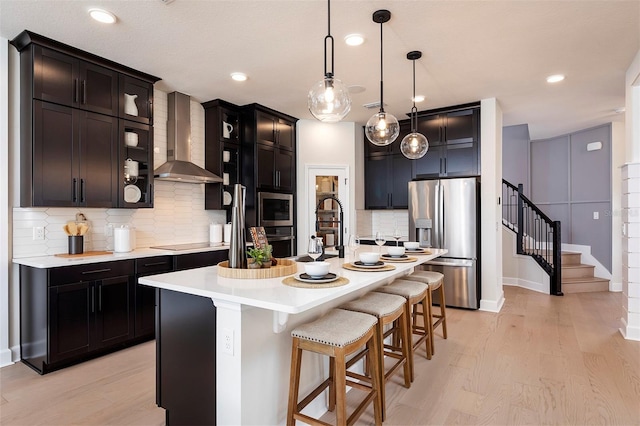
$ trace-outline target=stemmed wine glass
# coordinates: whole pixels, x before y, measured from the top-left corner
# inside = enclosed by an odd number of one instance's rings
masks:
[[[310,238],[308,249],[308,254],[315,262],[322,254],[322,247],[323,247],[321,238],[317,238],[314,234]]]
[[[381,254],[381,249],[384,244],[385,244],[386,240],[382,232],[378,231],[375,235],[375,242],[379,247],[379,251]]]
[[[395,228],[394,230],[393,237],[396,241],[396,246],[400,245],[399,244],[399,240],[402,236],[399,228]]]
[[[360,244],[360,237],[353,234],[349,236],[348,245],[350,251],[353,259],[355,262],[356,258],[356,254]]]

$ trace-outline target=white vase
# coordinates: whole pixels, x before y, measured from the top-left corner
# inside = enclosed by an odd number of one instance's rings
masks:
[[[139,95],[134,95],[126,94],[125,92],[125,114],[134,116],[138,116],[138,109],[136,105],[135,100],[138,96]]]

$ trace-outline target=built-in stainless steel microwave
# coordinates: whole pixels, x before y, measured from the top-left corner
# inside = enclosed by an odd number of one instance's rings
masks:
[[[285,226],[293,226],[293,195],[280,193],[258,192],[258,226],[268,227]]]

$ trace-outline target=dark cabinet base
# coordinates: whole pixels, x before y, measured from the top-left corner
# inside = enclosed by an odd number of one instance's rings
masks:
[[[157,328],[156,332],[157,404],[166,410],[166,425],[216,425],[216,309],[211,299],[158,288],[157,293]]]

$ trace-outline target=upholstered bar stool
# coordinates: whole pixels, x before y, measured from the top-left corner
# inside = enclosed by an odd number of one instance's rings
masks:
[[[405,310],[406,298],[397,295],[374,292],[370,292],[359,298],[338,307],[341,309],[365,313],[375,316],[378,320],[376,330],[380,344],[379,358],[372,362],[378,362],[381,378],[380,394],[382,411],[382,421],[386,418],[386,408],[385,391],[386,383],[389,379],[399,368],[403,366],[404,387],[409,388],[411,383],[409,357],[410,336],[408,332],[407,321],[405,317]],[[400,332],[399,345],[384,344],[384,338],[395,332]],[[396,361],[387,371],[385,368],[385,356],[392,358]],[[349,360],[348,367],[363,357],[362,353]],[[385,332],[385,327],[391,323],[392,327]]]
[[[366,346],[373,359],[378,359],[379,343],[375,329],[377,318],[369,314],[338,309],[333,309],[326,315],[315,321],[296,327],[292,332],[292,352],[287,422],[287,426],[293,426],[297,420],[314,425],[323,425],[327,424],[300,412],[325,389],[329,387],[329,411],[336,411],[336,425],[351,425],[357,420],[371,402],[373,402],[375,424],[380,426],[382,419],[379,390],[382,386],[377,362],[369,362],[369,377],[347,371],[347,357]],[[329,356],[329,377],[298,403],[302,350]],[[347,419],[346,385],[366,392],[364,399]],[[348,380],[355,377],[358,381]]]
[[[416,281],[422,282],[428,285],[430,294],[429,300],[432,304],[433,298],[433,292],[438,290],[440,298],[440,314],[435,314],[433,306],[429,306],[430,313],[430,321],[432,354],[435,353],[434,348],[434,331],[438,326],[442,327],[443,338],[447,340],[447,328],[444,284],[444,276],[442,273],[433,271],[417,271],[409,275],[409,279]]]
[[[405,316],[412,344],[408,345],[409,351],[409,360],[411,381],[413,382],[414,378],[414,358],[413,354],[422,343],[425,342],[426,354],[427,359],[431,359],[432,355],[431,350],[431,337],[428,326],[423,326],[429,323],[427,322],[431,311],[422,311],[418,313],[423,317],[423,325],[419,325],[412,314],[413,308],[416,304],[423,303],[423,306],[430,306],[428,286],[423,283],[406,279],[398,279],[387,285],[378,288],[374,291],[383,293],[392,294],[404,297],[406,299],[405,308]],[[415,333],[419,338],[414,342],[412,337]]]

